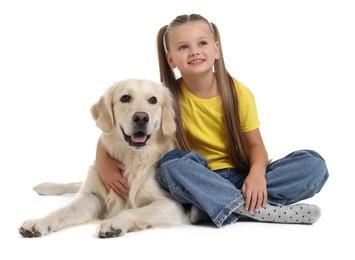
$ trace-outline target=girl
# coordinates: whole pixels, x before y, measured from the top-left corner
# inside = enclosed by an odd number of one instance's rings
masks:
[[[185,205],[191,205],[191,222],[196,223],[208,216],[218,227],[233,223],[242,216],[265,222],[302,223],[314,223],[320,216],[320,207],[303,203],[299,204],[294,203],[312,197],[321,190],[328,177],[328,170],[322,157],[314,151],[306,150],[296,151],[281,159],[270,163],[259,129],[259,121],[253,95],[245,86],[230,75],[225,67],[219,33],[217,26],[198,14],[177,16],[170,24],[160,28],[157,40],[161,81],[170,89],[176,100],[175,104],[177,129],[177,145],[180,150],[171,151],[160,160],[157,169],[157,178],[163,188],[169,191],[176,200]],[[128,185],[120,173],[124,170],[124,165],[109,158],[99,140],[96,159],[102,179],[107,189],[112,189],[126,199],[128,192]],[[181,77],[177,79],[174,70],[180,71]]]

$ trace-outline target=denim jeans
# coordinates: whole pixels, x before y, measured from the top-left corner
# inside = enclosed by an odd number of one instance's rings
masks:
[[[177,201],[184,205],[189,205],[193,204],[203,211],[208,214],[217,227],[221,227],[236,222],[239,216],[232,213],[244,204],[244,198],[240,190],[248,173],[247,171],[231,168],[214,171],[209,170],[207,160],[203,157],[195,152],[187,152],[179,150],[173,150],[162,157],[158,163],[156,176],[158,181],[164,189],[168,190]],[[268,203],[276,205],[288,205],[312,197],[321,190],[329,176],[325,161],[319,154],[311,150],[301,150],[292,153],[283,158],[273,162],[267,166],[266,180],[267,184],[268,199]]]

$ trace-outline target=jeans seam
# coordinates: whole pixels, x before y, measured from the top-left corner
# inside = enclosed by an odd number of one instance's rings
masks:
[[[237,209],[242,206],[245,202],[244,203],[244,198],[242,195],[239,197],[228,206],[221,211],[213,221],[218,226],[216,227],[221,227],[226,224],[233,224],[231,223],[224,223],[227,218]],[[233,222],[237,221],[238,220],[238,216],[235,215],[235,219]]]

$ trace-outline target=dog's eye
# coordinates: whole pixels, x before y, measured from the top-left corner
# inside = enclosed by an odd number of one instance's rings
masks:
[[[151,104],[156,104],[157,102],[157,98],[153,96],[154,97],[149,98],[148,102]]]
[[[131,99],[131,96],[127,95],[123,95],[120,100],[122,103],[129,103]]]

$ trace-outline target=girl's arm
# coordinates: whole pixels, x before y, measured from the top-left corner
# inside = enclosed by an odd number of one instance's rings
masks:
[[[244,133],[244,135],[249,154],[249,158],[250,170],[248,175],[245,180],[241,190],[244,196],[245,200],[245,208],[250,212],[259,211],[260,207],[266,205],[267,199],[267,192],[265,174],[266,176],[266,169],[268,162],[268,155],[261,136],[259,129]]]
[[[127,180],[123,177],[122,173],[123,173],[125,169],[122,163],[110,157],[100,139],[97,144],[96,157],[96,164],[100,174],[101,179],[104,185],[109,192],[111,189],[121,197],[127,200],[128,196],[128,184]]]

